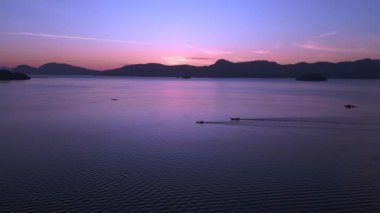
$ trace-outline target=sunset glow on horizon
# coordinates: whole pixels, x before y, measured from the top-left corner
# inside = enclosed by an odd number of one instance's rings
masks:
[[[186,64],[201,66],[213,64],[217,60],[223,58],[234,62],[260,60],[275,61],[282,64],[295,63],[303,61],[309,62],[324,61],[338,62],[366,58],[380,59],[380,26],[377,22],[380,18],[380,1],[374,0],[322,0],[318,1],[306,0],[268,0],[264,1],[254,0],[167,0],[163,1],[145,0],[139,1],[125,0],[85,0],[81,1],[69,0],[56,1],[44,0],[29,1],[17,0],[0,0],[0,66],[12,67],[23,64],[37,67],[49,62],[65,63],[100,70],[115,68],[130,64],[145,63],[160,63],[169,65]]]

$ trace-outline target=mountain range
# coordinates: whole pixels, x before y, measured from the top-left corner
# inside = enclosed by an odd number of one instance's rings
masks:
[[[23,65],[13,68],[12,71],[17,72],[22,72],[28,74],[70,75],[87,75],[110,76],[122,76],[171,77],[181,77],[185,76],[198,77],[227,78],[294,78],[309,73],[315,73],[320,74],[329,78],[360,78],[364,79],[369,78],[380,78],[380,60],[364,59],[358,61],[333,63],[329,62],[305,63],[305,62],[294,64],[281,65],[275,62],[261,61],[239,62],[235,63],[222,59],[213,64],[208,66],[175,65],[171,66],[153,63],[143,64],[128,65],[120,68],[102,71],[98,71],[75,66],[67,64],[51,63],[45,64],[38,68],[35,68],[27,65]]]

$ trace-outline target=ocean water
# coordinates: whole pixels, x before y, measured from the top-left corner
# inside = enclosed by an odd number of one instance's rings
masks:
[[[289,79],[274,80],[260,79],[197,79],[85,77],[81,78],[61,77],[51,77],[19,82],[0,82],[0,212],[93,211],[126,212],[380,212],[380,80],[331,80],[327,82],[299,82]],[[355,109],[344,108],[346,104],[358,105]],[[230,117],[241,117],[241,121],[230,121]],[[201,120],[207,123],[195,124]]]

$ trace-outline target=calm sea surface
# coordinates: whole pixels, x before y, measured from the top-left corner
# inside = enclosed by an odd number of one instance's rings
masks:
[[[29,81],[15,82],[0,82],[0,212],[92,211],[165,212],[330,212],[380,212],[380,80],[331,80],[327,82],[298,82],[290,79],[276,80],[202,79],[89,77],[85,78],[55,78],[35,78]],[[346,104],[358,105],[356,109],[345,109]],[[241,121],[230,121],[230,117],[241,117]],[[195,124],[202,119],[206,124]]]

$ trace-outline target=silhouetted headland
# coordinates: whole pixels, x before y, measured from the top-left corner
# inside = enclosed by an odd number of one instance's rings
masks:
[[[176,65],[172,66],[154,63],[129,65],[120,68],[102,71],[92,70],[66,64],[50,63],[44,65],[38,68],[34,68],[27,65],[21,65],[11,70],[31,74],[67,75],[87,75],[110,76],[128,76],[151,77],[170,77],[187,76],[196,77],[219,78],[296,78],[311,73],[323,76],[327,78],[366,79],[380,79],[380,60],[365,59],[352,62],[346,62],[332,63],[328,62],[306,63],[305,62],[294,64],[281,65],[275,62],[263,61],[240,62],[236,63],[221,59],[214,64],[207,66]]]
[[[1,70],[0,73],[0,80],[27,80],[31,79],[31,77],[23,73],[15,72],[5,71],[7,70]]]
[[[314,73],[311,73],[307,74],[300,76],[295,79],[298,81],[327,81],[327,78],[324,76],[320,74]]]

